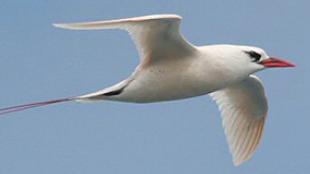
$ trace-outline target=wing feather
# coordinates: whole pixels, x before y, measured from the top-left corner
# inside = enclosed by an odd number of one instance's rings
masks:
[[[215,100],[218,105],[222,115],[223,125],[229,146],[230,152],[232,153],[233,159],[235,165],[239,165],[251,158],[257,148],[262,136],[264,124],[268,109],[266,96],[261,82],[257,76],[251,75],[245,80],[240,83],[210,94],[211,97]]]
[[[142,61],[148,58],[157,60],[169,58],[174,58],[187,55],[192,54],[195,49],[191,44],[187,42],[179,32],[179,25],[182,18],[180,16],[171,14],[162,15],[154,15],[121,19],[101,21],[86,22],[78,23],[68,23],[54,24],[55,28],[56,27],[67,29],[78,30],[91,30],[114,29],[120,29],[128,31],[137,47]]]

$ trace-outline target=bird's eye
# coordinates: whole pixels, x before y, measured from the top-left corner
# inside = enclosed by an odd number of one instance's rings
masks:
[[[246,54],[248,54],[253,62],[258,62],[260,60],[261,56],[262,55],[254,51],[245,51]]]

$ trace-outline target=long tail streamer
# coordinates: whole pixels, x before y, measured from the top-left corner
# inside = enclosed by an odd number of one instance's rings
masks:
[[[75,99],[73,98],[62,98],[64,99],[48,100],[50,101],[39,102],[27,104],[14,106],[10,107],[2,108],[0,110],[0,116],[2,115],[9,114],[9,113],[21,111],[37,107],[45,106],[47,105],[54,104],[58,103],[71,101]]]

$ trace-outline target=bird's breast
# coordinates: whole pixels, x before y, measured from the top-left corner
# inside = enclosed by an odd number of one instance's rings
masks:
[[[213,85],[208,85],[207,81],[200,78],[200,75],[195,73],[192,68],[190,63],[183,61],[182,63],[176,62],[172,64],[158,65],[154,65],[145,69],[140,70],[135,76],[133,80],[129,84],[123,91],[120,95],[114,97],[113,100],[142,103],[155,102],[173,100],[181,99],[186,98],[193,97],[206,94],[212,91]]]

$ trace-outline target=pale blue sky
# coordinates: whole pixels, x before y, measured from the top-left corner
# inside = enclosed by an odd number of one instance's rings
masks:
[[[280,173],[285,174],[310,172],[309,108],[309,92],[310,87],[309,74],[309,39],[310,23],[309,1],[288,1],[276,0],[244,1],[238,0],[230,1],[216,0],[212,1],[162,0],[147,2],[142,0],[128,1],[115,0],[111,1],[97,0],[88,1],[76,0],[30,0],[26,1],[14,0],[0,0],[0,64],[1,96],[0,107],[87,93],[108,86],[125,78],[132,72],[138,62],[138,56],[134,46],[127,34],[120,31],[69,31],[53,28],[51,24],[57,22],[71,22],[118,18],[161,13],[175,13],[183,16],[182,32],[187,39],[197,45],[224,43],[254,45],[264,48],[270,55],[288,59],[299,65],[294,69],[285,69],[267,70],[257,74],[263,79],[269,100],[270,110],[262,142],[257,152],[251,160],[237,168],[233,166],[221,124],[220,115],[215,105],[207,95],[186,100],[149,104],[134,104],[110,102],[101,102],[93,104],[68,103],[11,114],[7,117],[0,118],[0,174],[18,174],[22,173],[41,174],[80,174],[91,173],[122,174],[126,173],[139,174],[193,174],[218,173],[223,174],[248,173],[257,174]]]

